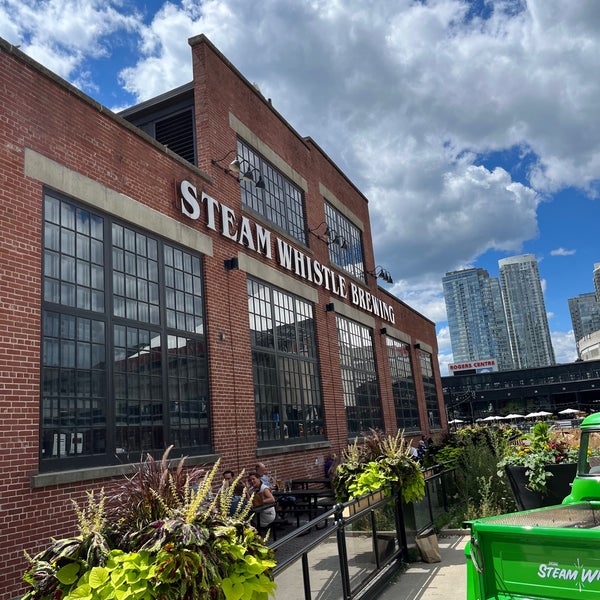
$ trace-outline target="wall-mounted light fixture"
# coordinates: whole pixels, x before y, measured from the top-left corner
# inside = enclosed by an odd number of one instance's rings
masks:
[[[212,159],[211,162],[214,166],[221,168],[226,174],[234,174],[236,177],[240,170],[240,162],[237,156],[231,161],[227,167],[224,167],[221,163],[230,156],[236,152],[236,150],[231,150],[224,156],[220,159]]]
[[[389,271],[380,266],[376,266],[375,271],[367,271],[368,274],[376,278],[380,278],[384,280],[384,281],[388,283],[393,284],[393,280]]]
[[[230,259],[226,259],[224,262],[224,267],[227,271],[240,269],[239,268],[239,262],[237,257],[234,257]]]
[[[264,181],[258,169],[253,167],[248,167],[243,173],[241,179],[244,181],[253,182],[257,188],[264,189],[265,185]],[[258,177],[255,182],[254,173],[258,173]]]
[[[384,327],[380,329],[380,334],[382,335],[386,335],[387,333],[387,329],[388,328]]]
[[[325,221],[320,223],[320,224],[313,228],[307,228],[307,232],[312,234],[319,239],[323,241],[328,242],[329,238],[331,234],[331,230]],[[323,234],[318,233],[319,229],[325,224],[325,228]]]
[[[328,245],[334,244],[339,246],[341,250],[347,250],[348,246],[347,242],[344,237],[336,234],[334,234],[333,239],[330,238]]]
[[[416,343],[412,346],[416,349],[420,349],[421,348],[421,344],[420,343]]]
[[[262,189],[266,188],[265,183],[259,170],[251,165],[245,160],[236,155],[234,159],[226,166],[221,163],[237,151],[233,149],[220,159],[212,159],[211,163],[219,168],[229,175],[237,179],[239,182],[246,181],[255,183],[255,187]],[[257,172],[258,177],[254,176]]]
[[[326,303],[325,308],[326,312],[333,312],[335,309],[334,303],[332,302],[327,304]]]
[[[312,234],[319,239],[327,244],[328,246],[333,244],[339,246],[343,250],[348,250],[348,244],[345,238],[337,233],[329,227],[325,221],[320,223],[320,224],[313,228],[309,228],[307,232]],[[325,228],[322,234],[318,233],[319,229],[325,224]]]

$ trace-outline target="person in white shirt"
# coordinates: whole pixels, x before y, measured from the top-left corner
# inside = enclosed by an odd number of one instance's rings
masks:
[[[258,522],[261,527],[265,527],[274,521],[276,516],[275,505],[275,499],[269,487],[262,482],[257,472],[250,472],[247,479],[248,484],[247,493],[249,499],[253,495],[253,508],[258,508],[266,504],[272,503],[273,505],[258,512]]]

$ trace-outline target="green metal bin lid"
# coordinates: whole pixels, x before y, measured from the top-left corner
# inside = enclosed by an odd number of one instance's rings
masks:
[[[600,428],[600,412],[596,412],[598,413],[593,413],[586,417],[584,419],[581,424],[581,428]]]

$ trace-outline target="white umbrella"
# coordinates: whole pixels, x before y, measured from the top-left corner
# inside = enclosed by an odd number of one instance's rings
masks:
[[[513,419],[524,418],[524,416],[519,414],[514,414],[512,413],[504,417],[504,419]]]
[[[450,421],[449,420],[448,424],[459,424],[464,423],[464,421],[459,419],[454,419]]]
[[[533,412],[526,415],[525,418],[533,418],[541,416],[541,414],[537,412]]]
[[[487,417],[481,420],[485,421],[492,421],[501,419],[502,417],[490,415],[490,416]]]
[[[549,416],[553,414],[550,412],[544,411],[540,411],[538,414],[538,416]]]
[[[568,408],[558,412],[560,413],[557,414],[564,414],[562,415],[573,414],[577,414],[581,412],[581,411],[575,409],[569,408]]]

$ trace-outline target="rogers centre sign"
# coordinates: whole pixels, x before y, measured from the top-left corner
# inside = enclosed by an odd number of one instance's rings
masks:
[[[196,187],[185,179],[180,184],[179,207],[183,215],[193,220],[203,220],[207,228],[270,260],[276,260],[281,267],[310,282],[329,291],[333,294],[350,302],[364,311],[371,313],[393,324],[396,322],[393,307],[342,275],[308,256],[257,223],[253,222],[244,215],[239,219],[231,208],[203,192],[199,196]]]
[[[497,371],[497,364],[495,359],[488,359],[486,360],[481,360],[477,361],[460,363],[448,364],[449,371],[473,370],[482,369],[488,371]]]

